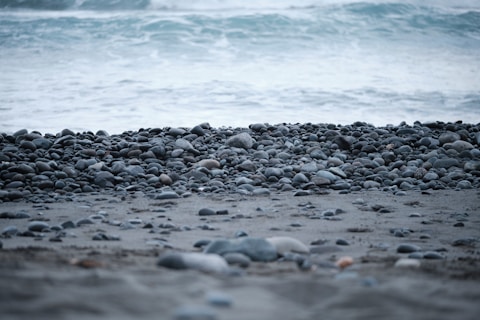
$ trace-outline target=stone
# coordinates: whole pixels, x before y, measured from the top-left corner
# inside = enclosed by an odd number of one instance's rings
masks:
[[[216,215],[216,212],[214,210],[207,208],[203,208],[199,210],[198,215],[201,216],[209,216]]]
[[[409,253],[416,252],[421,250],[421,248],[415,245],[411,244],[401,244],[397,247],[396,251],[399,253]]]
[[[197,164],[199,167],[203,167],[208,169],[210,169],[208,170],[221,168],[221,165],[217,160],[213,159],[202,159],[204,160],[200,160]]]
[[[307,246],[297,239],[291,237],[281,236],[274,237],[270,237],[265,239],[274,246],[278,254],[282,255],[288,252],[308,254],[310,250]]]
[[[192,269],[201,271],[206,272],[219,273],[223,273],[229,271],[229,267],[227,263],[224,258],[216,254],[201,253],[195,252],[169,252],[162,254],[157,262],[157,265],[160,266],[172,269]]]
[[[28,228],[29,231],[37,232],[41,232],[49,229],[49,225],[45,222],[41,221],[33,221],[29,223],[27,228]]]
[[[155,195],[155,199],[158,200],[175,199],[179,198],[180,197],[176,192],[172,191],[163,191],[160,193]]]
[[[221,239],[215,240],[205,247],[204,253],[214,253],[219,255],[223,255],[229,253],[241,253],[249,257],[252,261],[269,262],[277,259],[277,250],[272,244],[265,239],[261,238],[242,237],[235,239]]]
[[[396,261],[394,266],[397,268],[410,268],[415,269],[420,267],[421,266],[421,262],[417,259],[403,258]]]
[[[231,147],[242,148],[246,150],[251,149],[253,145],[254,142],[252,137],[247,133],[246,132],[242,132],[227,139],[226,144]]]
[[[235,253],[228,253],[223,255],[224,259],[226,260],[229,265],[237,265],[242,268],[247,268],[249,267],[251,263],[251,259],[247,256],[241,253],[237,253],[233,252]]]

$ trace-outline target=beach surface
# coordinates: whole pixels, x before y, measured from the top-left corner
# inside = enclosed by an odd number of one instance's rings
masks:
[[[67,199],[50,203],[24,200],[0,203],[0,229],[2,233],[0,255],[0,312],[4,319],[285,319],[478,319],[480,297],[480,193],[478,189],[463,190],[411,190],[399,193],[384,191],[363,190],[346,193],[333,190],[299,196],[287,191],[258,196],[235,193],[228,194],[196,193],[173,199],[156,199],[139,191],[126,193],[108,192],[79,193]],[[257,238],[284,237],[301,241],[309,249],[307,253],[282,253],[272,262],[250,261],[247,267],[230,264],[227,272],[202,271],[192,267],[173,269],[157,265],[160,258],[167,253],[182,254],[206,250],[202,242],[243,237]],[[216,214],[200,215],[203,208],[211,209]]]

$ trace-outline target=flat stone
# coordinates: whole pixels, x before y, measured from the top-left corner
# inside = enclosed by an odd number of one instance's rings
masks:
[[[272,244],[265,239],[259,238],[242,237],[235,239],[221,239],[212,241],[204,250],[204,253],[214,253],[219,255],[223,255],[229,253],[241,253],[247,256],[254,261],[269,262],[277,259],[277,250]]]
[[[420,247],[412,244],[400,244],[397,248],[396,252],[397,251],[399,253],[410,253],[420,251],[421,249]]]
[[[45,222],[41,221],[33,221],[28,224],[28,229],[29,231],[40,232],[46,229],[49,229],[49,225]]]
[[[274,237],[270,237],[265,239],[274,246],[278,254],[282,255],[288,252],[301,253],[307,254],[310,251],[308,247],[299,240],[291,237],[281,236]]]

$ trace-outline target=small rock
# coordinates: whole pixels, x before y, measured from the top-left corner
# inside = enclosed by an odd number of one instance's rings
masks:
[[[417,259],[404,258],[397,260],[394,266],[397,268],[419,268],[421,264],[421,262]]]
[[[28,230],[30,231],[37,232],[41,232],[45,230],[45,229],[49,229],[49,225],[46,223],[42,221],[33,221],[28,224]]]
[[[309,253],[309,248],[299,240],[294,238],[282,236],[278,236],[276,237],[272,237],[265,239],[274,246],[278,254],[282,255],[288,252],[302,253],[306,254]]]
[[[198,215],[201,216],[209,216],[216,215],[216,212],[214,210],[207,208],[203,208],[199,210]]]
[[[400,244],[397,248],[396,252],[397,251],[399,253],[409,253],[416,252],[421,250],[421,248],[415,245],[411,244]]]
[[[192,252],[168,252],[162,255],[161,255],[157,263],[158,266],[160,266],[172,269],[192,269],[201,271],[206,272],[211,272],[220,273],[228,271],[229,268],[227,263],[224,258],[216,254],[211,254]]]

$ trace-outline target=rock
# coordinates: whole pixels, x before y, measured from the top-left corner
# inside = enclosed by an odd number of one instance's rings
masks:
[[[95,175],[94,183],[99,186],[103,188],[108,187],[114,187],[115,179],[114,175],[112,173],[105,171],[99,171],[101,172],[97,172]]]
[[[294,238],[283,236],[277,236],[275,237],[266,238],[266,240],[274,246],[278,254],[282,255],[288,252],[300,253],[309,254],[309,248],[299,240]]]
[[[6,226],[2,231],[1,235],[4,237],[10,237],[16,235],[18,232],[18,228],[15,226]]]
[[[403,258],[398,260],[397,260],[394,266],[397,268],[414,268],[412,269],[419,268],[421,264],[421,263],[418,259]]]
[[[172,191],[162,191],[162,192],[156,195],[155,194],[155,199],[158,200],[175,199],[176,199],[180,197],[176,192]]]
[[[253,145],[254,142],[252,137],[247,133],[246,132],[242,132],[227,139],[226,144],[231,147],[242,148],[246,150],[251,149]]]
[[[49,229],[49,225],[45,222],[41,221],[33,221],[28,224],[28,230],[30,231],[37,232],[41,232]]]
[[[209,216],[216,215],[216,212],[214,210],[207,208],[203,208],[199,210],[198,215],[201,216]]]
[[[346,246],[350,245],[348,241],[344,239],[337,239],[336,241],[336,245]]]
[[[421,250],[420,247],[417,246],[412,244],[400,244],[397,248],[396,252],[397,251],[399,253],[409,253],[416,252]]]
[[[277,259],[277,250],[272,244],[265,239],[261,238],[242,237],[235,239],[221,239],[212,241],[204,250],[204,253],[214,253],[219,255],[223,255],[229,253],[241,253],[247,256],[253,261],[268,262],[273,261]]]
[[[209,169],[209,170],[217,168],[217,169],[222,167],[221,166],[219,162],[217,160],[213,159],[204,159],[200,161],[196,164],[200,167],[203,167]]]
[[[424,253],[423,256],[424,259],[436,260],[440,259],[444,259],[443,255],[435,251],[428,251]]]
[[[205,272],[222,273],[226,272],[230,269],[228,265],[224,258],[216,254],[212,254],[192,252],[168,252],[161,255],[157,263],[158,266],[160,266],[172,269],[192,269],[201,271]]]
[[[95,234],[92,238],[92,240],[97,241],[119,241],[120,239],[120,237],[115,235],[109,235],[102,232]]]
[[[242,268],[248,268],[251,262],[251,259],[247,256],[241,253],[228,253],[224,255],[223,256],[225,260],[226,260],[229,265],[237,265]]]
[[[460,163],[457,159],[451,158],[442,158],[444,159],[439,159],[434,162],[433,167],[437,169],[438,169],[442,168],[447,169],[453,166],[460,167]]]

